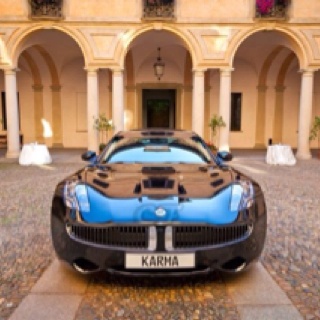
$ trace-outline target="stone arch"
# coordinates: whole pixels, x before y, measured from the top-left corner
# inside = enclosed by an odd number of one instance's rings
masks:
[[[270,28],[270,27],[263,26],[263,27],[247,30],[240,32],[234,37],[230,43],[228,51],[226,55],[226,58],[230,65],[232,65],[236,54],[241,44],[252,35],[262,31],[274,31],[286,36],[292,46],[287,48],[291,49],[295,53],[298,59],[299,63],[301,69],[305,69],[309,67],[309,62],[312,57],[312,51],[309,44],[306,40],[290,30],[284,28],[278,27],[274,27]]]
[[[292,51],[285,57],[281,66],[278,73],[276,80],[276,85],[275,112],[273,123],[273,132],[272,136],[274,142],[282,142],[283,138],[284,114],[284,96],[285,88],[284,84],[285,78],[291,64],[294,60],[296,56]]]
[[[85,39],[81,34],[70,29],[58,26],[50,26],[50,28],[39,25],[30,28],[24,29],[20,32],[18,32],[12,36],[9,40],[6,45],[8,56],[12,59],[8,59],[11,64],[11,68],[15,68],[17,65],[19,57],[22,51],[26,49],[25,44],[26,39],[36,31],[41,31],[49,29],[53,29],[61,32],[69,36],[72,40],[76,42],[80,49],[84,58],[85,64],[86,65],[90,64],[88,63],[93,60],[92,54],[92,50],[90,49],[89,45]]]
[[[42,57],[46,64],[48,68],[51,78],[52,105],[52,118],[53,144],[57,146],[62,146],[62,122],[61,99],[61,88],[60,81],[58,73],[57,68],[53,59],[49,53],[42,47],[38,45],[32,46],[37,50]]]
[[[201,54],[198,47],[187,34],[184,33],[180,30],[171,26],[161,25],[161,28],[157,25],[150,25],[137,30],[127,35],[129,36],[123,38],[123,42],[119,41],[115,51],[115,60],[118,61],[120,68],[124,68],[125,58],[130,48],[130,46],[134,41],[136,39],[141,35],[149,31],[160,30],[166,31],[171,33],[178,37],[183,43],[190,54],[192,62],[193,67],[196,68]]]
[[[42,131],[41,120],[43,117],[43,87],[42,78],[38,66],[34,60],[31,54],[29,54],[26,50],[22,52],[21,56],[26,62],[30,69],[33,81],[33,89],[34,111],[34,122],[35,138],[37,142],[42,142],[43,138],[41,133]]]

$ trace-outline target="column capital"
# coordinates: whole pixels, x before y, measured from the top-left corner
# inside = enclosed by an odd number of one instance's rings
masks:
[[[85,67],[84,70],[88,72],[86,73],[89,74],[93,75],[94,74],[98,74],[96,73],[100,70],[99,69],[98,67]]]
[[[33,90],[36,92],[42,92],[43,90],[43,85],[39,84],[36,84],[32,86]]]
[[[113,68],[115,69],[111,69],[112,73],[112,74],[117,76],[118,75],[122,75],[124,71],[124,69],[120,68]]]
[[[54,85],[50,86],[50,87],[53,93],[54,92],[60,92],[61,90],[61,85]]]
[[[5,75],[16,75],[17,72],[21,70],[17,68],[5,68],[4,70],[3,68]]]
[[[255,88],[257,88],[258,92],[266,92],[268,88],[268,86],[264,85],[259,85]]]
[[[285,86],[281,85],[277,85],[274,87],[276,92],[285,92],[283,91],[287,88]]]
[[[207,69],[193,69],[192,71],[194,76],[204,76],[204,74],[206,70]]]
[[[314,72],[315,72],[319,69],[312,69],[307,68],[303,69],[300,69],[299,72],[302,73],[303,76],[313,76]]]
[[[234,68],[226,67],[224,68],[220,68],[220,74],[223,76],[231,76],[231,72],[234,71]]]

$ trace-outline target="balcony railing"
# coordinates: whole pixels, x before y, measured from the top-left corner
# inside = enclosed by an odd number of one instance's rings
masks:
[[[146,19],[173,19],[174,17],[174,0],[144,0],[144,7],[143,18]]]
[[[31,9],[31,17],[34,18],[40,18],[61,19],[62,17],[62,6],[63,0],[29,0],[30,5]]]
[[[287,13],[290,2],[290,0],[256,0],[256,18],[267,19],[286,19],[287,17]]]

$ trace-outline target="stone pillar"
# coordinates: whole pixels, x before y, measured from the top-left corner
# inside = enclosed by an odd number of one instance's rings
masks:
[[[219,108],[219,114],[223,119],[226,125],[225,127],[221,127],[219,131],[219,150],[229,151],[229,141],[230,121],[231,87],[231,73],[234,69],[220,69],[220,85]]]
[[[300,100],[299,121],[298,134],[298,147],[296,157],[302,159],[310,159],[311,157],[309,142],[310,129],[311,123],[312,111],[313,89],[313,84],[314,70],[303,70],[302,73],[301,87]]]
[[[40,143],[44,143],[43,134],[42,135],[43,131],[41,120],[43,117],[43,86],[39,84],[40,85],[33,85],[34,99],[34,119],[35,125],[34,123],[35,133],[35,140]]]
[[[98,139],[99,133],[94,127],[94,120],[99,117],[99,100],[98,71],[95,69],[88,69],[87,72],[87,123],[88,129],[87,127],[88,133],[88,150],[99,152],[99,143]]]
[[[256,121],[256,125],[255,144],[255,148],[264,148],[266,147],[265,140],[265,135],[266,113],[266,96],[267,86],[261,85],[257,87],[257,102]]]
[[[277,144],[278,143],[282,143],[283,137],[282,139],[283,131],[283,122],[284,114],[283,116],[284,110],[284,105],[283,107],[284,101],[284,93],[285,87],[280,85],[275,87],[276,94],[275,101],[275,109],[273,125],[273,143]]]
[[[53,143],[53,147],[63,147],[62,128],[62,120],[61,99],[61,86],[59,85],[53,85],[51,86],[52,96],[52,121]]]
[[[20,152],[19,129],[19,121],[18,106],[17,91],[16,70],[5,70],[5,81],[6,103],[7,127],[7,149],[6,158],[18,158]]]
[[[123,71],[118,69],[119,70],[113,70],[112,77],[113,75],[112,84],[112,117],[114,129],[114,133],[124,130],[124,88]]]
[[[203,137],[204,131],[204,71],[202,70],[194,70],[193,73],[193,83],[192,106],[192,130],[196,133],[202,137]]]

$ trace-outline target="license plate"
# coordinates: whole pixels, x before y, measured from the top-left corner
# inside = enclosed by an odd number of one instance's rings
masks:
[[[195,267],[195,253],[177,254],[144,254],[126,253],[125,266],[128,269],[168,269],[191,268]]]

